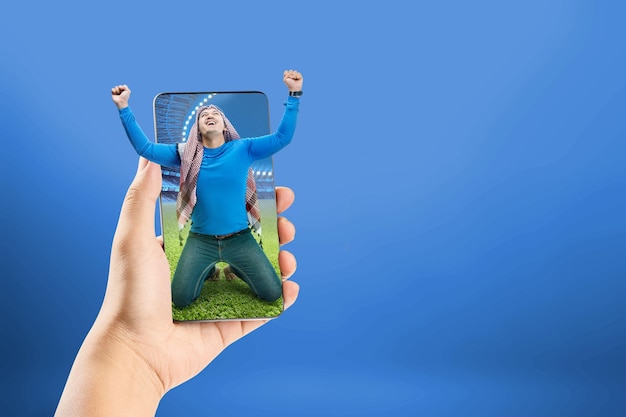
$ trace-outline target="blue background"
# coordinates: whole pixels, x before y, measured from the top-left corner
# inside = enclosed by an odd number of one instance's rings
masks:
[[[2,183],[1,226],[1,415],[48,416],[53,413],[75,354],[97,314],[105,289],[110,245],[124,194],[134,175],[137,158],[128,144],[110,96],[110,87],[125,82],[132,88],[132,106],[141,124],[152,124],[152,98],[161,91],[259,90],[268,94],[271,128],[278,126],[286,90],[282,83],[283,69],[300,69],[306,79],[295,141],[275,157],[276,183],[294,188],[297,202],[285,214],[297,225],[297,238],[286,247],[297,255],[301,295],[295,306],[275,321],[231,346],[197,377],[165,395],[157,415],[282,416],[487,416],[624,415],[626,411],[626,217],[626,31],[623,1],[479,1],[389,2],[144,2],[4,2],[0,8],[0,123]]]

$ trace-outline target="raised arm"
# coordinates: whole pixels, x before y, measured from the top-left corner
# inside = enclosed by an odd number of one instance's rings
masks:
[[[122,123],[128,138],[136,151],[139,155],[151,161],[163,166],[176,167],[180,166],[180,158],[178,154],[176,144],[157,144],[150,141],[136,121],[135,117],[129,106],[130,90],[127,85],[119,85],[112,88],[112,100],[117,106]]]
[[[293,70],[286,70],[283,75],[283,80],[289,91],[289,95],[285,104],[285,112],[276,132],[265,136],[250,139],[249,151],[253,159],[258,160],[269,156],[275,153],[290,143],[294,135],[299,107],[300,97],[302,93],[303,78],[300,72]]]

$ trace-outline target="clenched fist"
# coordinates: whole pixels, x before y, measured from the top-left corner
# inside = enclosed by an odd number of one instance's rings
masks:
[[[302,91],[303,77],[301,73],[295,70],[285,70],[283,76],[283,81],[288,88],[290,92]]]
[[[130,97],[131,91],[127,85],[117,85],[111,89],[113,103],[114,102],[118,108],[118,109],[122,109],[128,106],[128,102]]]

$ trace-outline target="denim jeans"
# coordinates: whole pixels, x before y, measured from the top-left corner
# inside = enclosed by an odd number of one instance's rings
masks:
[[[271,302],[277,300],[282,294],[282,282],[269,260],[251,233],[250,229],[246,228],[232,236],[221,239],[211,236],[190,232],[180,257],[172,282],[172,300],[177,307],[183,307],[189,305],[199,296],[206,278],[214,274],[216,263],[223,262],[228,263],[234,273],[246,283],[257,297]]]

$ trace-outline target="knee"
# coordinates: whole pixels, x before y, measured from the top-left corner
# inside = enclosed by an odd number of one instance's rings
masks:
[[[262,293],[258,294],[259,298],[269,302],[273,302],[279,299],[282,295],[282,282],[281,285],[276,286],[272,286],[264,290]]]
[[[183,290],[185,288],[179,288],[174,280],[171,287],[172,291],[172,301],[174,305],[178,308],[182,308],[187,306],[191,304],[196,298],[191,292]]]
[[[191,304],[194,300],[193,298],[186,296],[182,295],[178,295],[174,293],[172,293],[172,301],[176,308],[182,308],[187,306]]]

